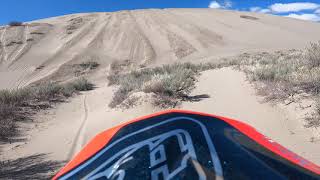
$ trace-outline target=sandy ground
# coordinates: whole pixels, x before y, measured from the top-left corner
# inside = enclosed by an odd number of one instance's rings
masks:
[[[98,71],[89,77],[98,86],[93,91],[87,92],[70,99],[70,102],[61,104],[50,110],[41,112],[34,117],[36,123],[27,124],[26,141],[18,143],[2,145],[0,159],[7,160],[43,153],[47,155],[47,159],[59,161],[69,160],[97,133],[131,119],[158,111],[148,103],[125,111],[111,109],[107,106],[111,100],[115,87],[107,87],[106,70],[111,61],[129,59],[137,65],[156,65],[168,63],[189,61],[194,62],[210,61],[216,58],[235,55],[243,52],[266,51],[305,47],[308,43],[318,37],[320,30],[320,24],[270,15],[207,9],[168,9],[162,10],[150,9],[152,10],[126,11],[111,13],[77,14],[47,19],[31,22],[27,26],[16,29],[5,27],[0,28],[0,61],[0,89],[23,87],[31,83],[42,79],[62,76],[66,77],[66,71],[61,72],[64,66],[90,60],[94,60],[101,64]],[[185,109],[205,112],[237,119],[253,126],[261,132],[293,151],[320,165],[320,150],[319,130],[303,128],[303,120],[294,109],[263,103],[262,98],[257,96],[254,87],[247,82],[244,74],[228,68],[223,69],[206,71],[201,76],[193,95],[209,93],[210,97],[199,102],[184,102],[180,108]],[[8,47],[2,45],[15,39],[21,40],[22,44],[14,44]],[[258,20],[251,20],[240,18],[241,14],[256,16]],[[41,31],[41,33],[32,33],[34,41],[27,40],[33,31]],[[311,143],[311,138],[316,140]]]
[[[228,68],[223,69],[204,71],[200,77],[193,95],[208,94],[211,98],[204,99],[199,102],[185,102],[178,108],[196,111],[205,112],[228,117],[233,118],[251,125],[264,134],[296,153],[317,164],[320,164],[320,154],[318,150],[320,147],[320,141],[310,142],[311,138],[319,138],[319,132],[312,129],[303,128],[303,120],[295,116],[295,112],[289,109],[285,109],[271,104],[262,103],[262,97],[256,96],[254,87],[247,81],[244,73]],[[54,109],[45,112],[37,117],[36,121],[40,122],[28,132],[29,136],[27,143],[16,143],[6,147],[1,158],[8,159],[13,159],[43,153],[48,154],[48,159],[62,161],[70,160],[86,143],[98,133],[119,124],[134,118],[159,111],[147,103],[137,107],[125,111],[110,109],[107,105],[111,100],[111,95],[114,89],[101,82],[100,86],[93,91],[84,93],[80,96],[74,98],[68,103],[59,105]]]
[[[203,111],[209,113],[223,116],[233,118],[246,123],[254,127],[260,132],[294,152],[320,165],[320,143],[319,139],[320,135],[320,131],[316,129],[306,128],[303,127],[303,117],[297,115],[297,113],[294,108],[288,107],[278,106],[274,104],[264,103],[263,98],[256,95],[256,91],[252,84],[247,81],[244,73],[227,68],[216,70],[204,72],[200,78],[196,88],[193,92],[193,95],[207,94],[211,97],[198,102],[184,102],[181,108],[197,111]],[[311,142],[311,138],[318,139],[314,142]]]

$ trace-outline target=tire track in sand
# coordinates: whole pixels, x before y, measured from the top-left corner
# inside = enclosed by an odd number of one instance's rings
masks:
[[[72,145],[67,157],[69,159],[70,159],[77,153],[82,149],[85,142],[85,130],[87,125],[88,117],[88,111],[87,100],[87,95],[84,95],[83,101],[83,105],[84,113],[82,121],[80,126],[77,132],[75,137],[74,137]]]
[[[2,33],[1,37],[2,51],[4,52],[1,53],[2,55],[1,59],[3,56],[3,61],[6,61],[7,60],[6,45],[5,40],[5,36],[7,29],[7,27],[5,27]]]
[[[28,44],[28,37],[29,39],[28,35],[30,32],[29,27],[27,24],[24,30],[24,44],[16,53],[14,57],[12,57],[10,62],[9,67],[15,63],[25,52],[24,50],[27,48]],[[22,73],[22,74],[17,81],[17,86],[16,84],[15,88],[18,89],[20,88],[22,83],[23,83],[25,75],[25,73]],[[27,72],[27,69],[26,64],[23,68],[23,71]]]
[[[29,27],[30,26],[26,25],[24,31],[24,45],[16,52],[15,56],[11,58],[10,64],[9,67],[20,58],[26,48],[28,44],[28,41]]]

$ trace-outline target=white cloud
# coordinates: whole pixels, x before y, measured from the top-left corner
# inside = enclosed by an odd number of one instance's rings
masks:
[[[272,11],[269,9],[262,9],[258,12],[263,13],[270,13]]]
[[[252,12],[258,12],[262,9],[259,7],[251,7],[249,10]]]
[[[268,13],[272,11],[269,9],[263,9],[260,7],[251,7],[249,10],[252,12],[263,13]]]
[[[210,2],[210,3],[208,7],[210,8],[219,9],[217,8],[222,8],[222,7],[217,1],[214,1]]]
[[[231,6],[233,5],[231,0],[224,0],[223,3],[220,3],[216,1],[211,1],[208,7],[210,8],[219,9],[225,9],[233,7]]]
[[[231,8],[233,4],[231,0],[225,0],[224,3],[223,3],[225,8]]]
[[[269,7],[270,10],[276,13],[296,12],[302,11],[305,10],[312,10],[316,9],[320,7],[320,4],[313,3],[307,2],[298,2],[296,3],[289,3],[285,4],[279,3],[274,4]]]
[[[314,12],[317,14],[320,14],[320,9],[318,9]]]
[[[286,16],[289,17],[303,20],[316,21],[320,21],[320,16],[315,14],[296,14],[292,13]]]

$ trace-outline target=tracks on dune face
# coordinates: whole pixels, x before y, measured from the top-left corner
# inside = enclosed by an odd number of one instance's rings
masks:
[[[17,61],[21,56],[24,52],[24,51],[27,47],[28,39],[29,38],[28,35],[30,32],[29,27],[27,24],[24,31],[24,44],[17,52],[13,58],[11,58],[11,59],[9,67]],[[24,72],[19,78],[17,82],[16,89],[19,89],[21,86],[23,82],[25,76]]]
[[[167,14],[161,11],[156,11],[155,13],[151,14],[151,16],[154,22],[158,26],[159,26],[162,31],[162,34],[166,37],[168,42],[170,46],[170,48],[173,54],[177,59],[181,59],[190,55],[198,51],[189,41],[187,38],[179,34],[178,33],[178,32],[168,25],[167,24],[171,22],[172,24],[172,19],[168,18]],[[181,28],[180,29],[186,32],[185,29]]]
[[[142,64],[145,64],[150,62],[156,58],[156,53],[152,45],[152,44],[148,38],[145,34],[140,26],[140,25],[137,21],[136,17],[129,11],[128,14],[131,19],[133,23],[135,28],[136,28],[137,33],[139,36],[139,41],[142,42],[143,52],[143,59]]]
[[[67,157],[69,159],[70,159],[77,153],[82,149],[85,144],[85,134],[88,118],[88,112],[87,99],[87,95],[84,95],[83,102],[83,118],[80,126],[77,132],[75,137],[74,137],[72,145]]]
[[[0,60],[2,59],[4,60],[1,61],[0,62],[5,61],[7,60],[7,54],[6,49],[5,36],[7,29],[7,27],[5,27],[2,33],[0,41],[1,41],[2,47],[2,52],[1,54],[2,56]]]
[[[30,33],[29,26],[27,25],[25,25],[24,32],[24,42],[22,47],[18,50],[17,51],[14,57],[11,58],[9,67],[15,62],[19,59],[24,52],[24,51],[27,47],[28,43],[27,39],[28,41],[28,34]]]

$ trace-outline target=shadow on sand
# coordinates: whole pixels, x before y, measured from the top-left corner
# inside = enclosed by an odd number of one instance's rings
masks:
[[[64,162],[54,161],[50,161],[46,160],[48,155],[44,154],[35,154],[37,155],[33,155],[26,157],[20,158],[15,160],[5,161],[0,161],[0,178],[3,179],[49,179],[53,177],[59,168],[61,168],[64,164]]]
[[[199,94],[201,95],[189,96],[184,97],[185,99],[183,100],[193,102],[198,102],[202,100],[203,99],[209,98],[211,97],[207,94]]]

